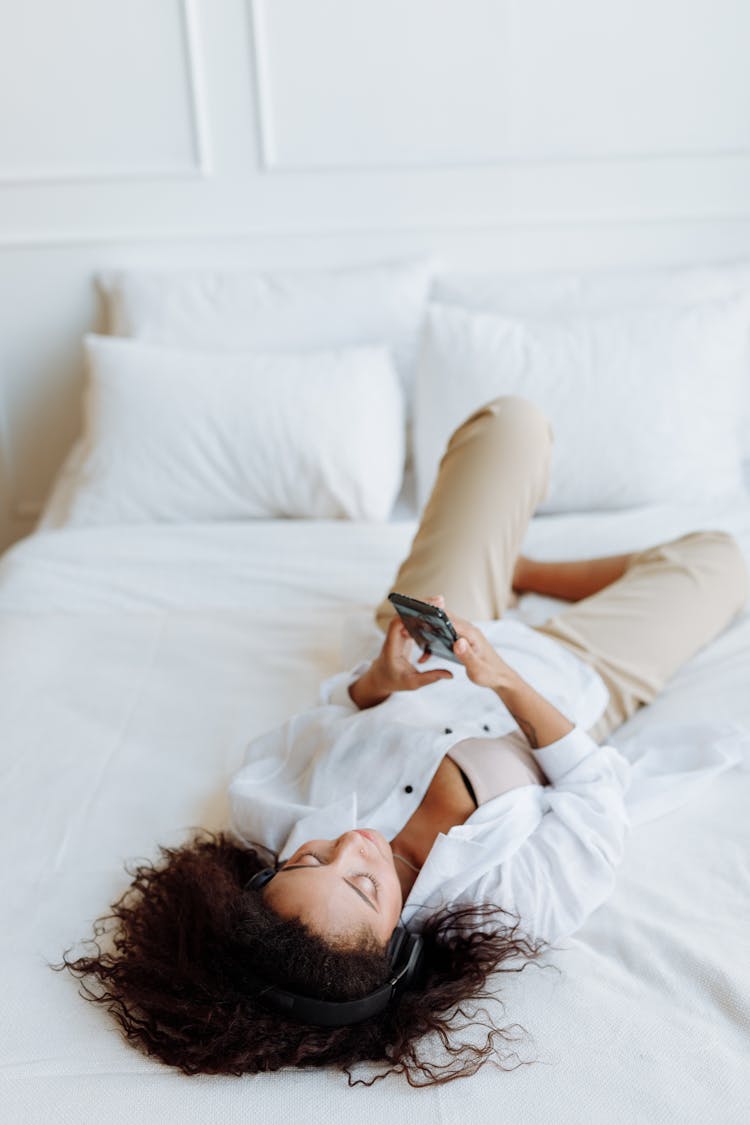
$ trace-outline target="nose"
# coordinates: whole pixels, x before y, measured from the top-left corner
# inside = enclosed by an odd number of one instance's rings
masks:
[[[366,840],[360,834],[353,830],[350,830],[341,835],[336,841],[335,847],[337,855],[341,854],[356,853],[366,857],[369,853]]]

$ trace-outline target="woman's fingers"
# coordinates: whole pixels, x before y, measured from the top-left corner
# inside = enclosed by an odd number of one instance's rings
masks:
[[[408,659],[412,649],[413,641],[408,631],[403,625],[398,617],[390,623],[383,645],[383,656],[391,664],[403,658]]]
[[[484,635],[468,621],[464,621],[460,618],[451,618],[455,629],[459,635],[459,640],[462,636],[467,643],[467,651],[477,648],[480,642],[479,638]]]
[[[480,631],[468,621],[446,610],[446,614],[458,633],[464,636],[467,640],[468,647],[465,651],[469,653],[475,648],[478,641],[477,635]],[[431,595],[424,600],[445,610],[445,600],[443,595]],[[428,658],[430,654],[428,652],[424,657],[420,657],[420,663],[424,659]],[[461,650],[456,650],[454,643],[454,650],[461,654]]]
[[[480,649],[483,643],[488,643],[484,633],[470,622],[460,617],[449,614],[450,619],[453,623],[458,634],[466,639],[468,646],[467,651],[476,651]]]
[[[385,638],[386,642],[390,641],[395,637],[399,636],[404,627],[400,618],[398,615],[394,615],[388,626]]]
[[[464,663],[476,655],[475,646],[465,637],[461,637],[454,643],[453,650]]]
[[[477,631],[475,626],[470,622],[456,615],[448,613],[449,618],[455,626],[457,631],[463,633],[468,636],[476,633]]]
[[[442,679],[452,679],[453,675],[450,671],[443,669],[437,669],[429,672],[417,673],[419,680],[418,687],[423,687]]]

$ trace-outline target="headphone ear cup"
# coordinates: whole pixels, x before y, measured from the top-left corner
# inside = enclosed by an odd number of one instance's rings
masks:
[[[388,948],[391,970],[395,975],[404,971],[403,982],[403,987],[410,987],[418,978],[422,968],[424,959],[424,942],[421,935],[411,933],[402,927],[398,927],[391,937]]]
[[[421,979],[424,966],[424,940],[420,935],[408,934],[406,943],[402,953],[402,963],[406,965],[406,971],[404,979],[404,988],[416,987]]]
[[[245,890],[260,890],[273,878],[276,873],[275,869],[271,867],[266,867],[252,876],[247,882],[244,887]]]
[[[406,937],[408,936],[407,932],[403,927],[399,926],[394,931],[390,938],[387,950],[391,968],[395,969],[399,961]]]

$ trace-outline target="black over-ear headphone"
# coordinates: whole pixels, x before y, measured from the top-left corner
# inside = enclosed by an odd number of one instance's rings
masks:
[[[257,999],[293,1019],[319,1026],[334,1027],[358,1023],[382,1012],[395,997],[417,981],[424,959],[423,939],[418,935],[411,934],[402,927],[397,927],[389,942],[390,977],[386,983],[364,997],[348,1001],[327,1001],[291,992],[254,976],[249,977],[257,988]],[[255,874],[245,885],[245,889],[260,890],[276,875],[276,869],[268,867]]]

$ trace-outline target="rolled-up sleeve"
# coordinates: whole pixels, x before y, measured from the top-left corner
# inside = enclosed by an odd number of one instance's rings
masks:
[[[371,661],[364,661],[347,671],[336,673],[322,682],[319,691],[319,700],[321,704],[333,704],[347,707],[355,713],[358,709],[351,697],[348,690],[350,685],[354,682],[370,667]]]
[[[593,911],[611,895],[616,881],[616,870],[622,859],[630,823],[624,799],[630,781],[631,765],[613,746],[600,746],[578,727],[556,742],[532,752],[552,783],[541,790],[544,813],[538,826],[511,857],[484,876],[472,890],[475,897],[513,910],[521,916],[521,929],[532,938],[553,943],[573,934]]]

